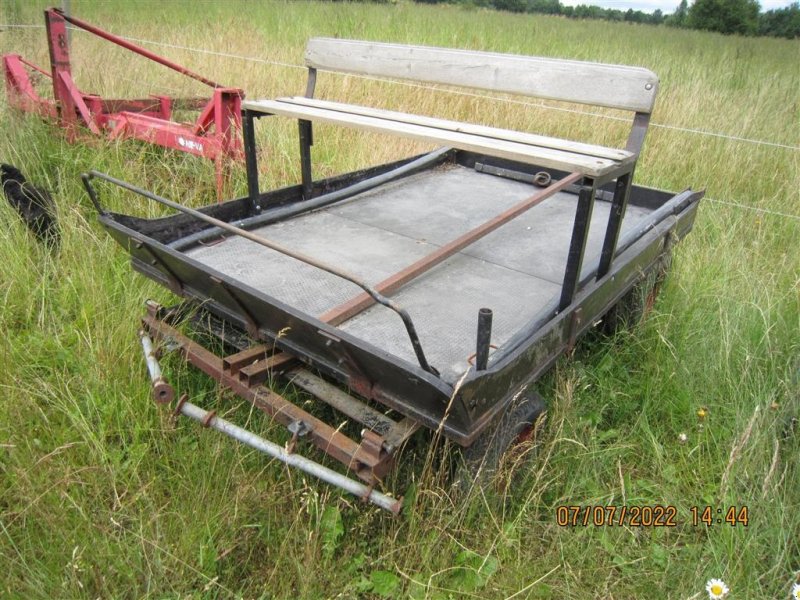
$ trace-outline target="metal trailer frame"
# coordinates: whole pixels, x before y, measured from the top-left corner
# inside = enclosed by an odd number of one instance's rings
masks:
[[[5,54],[3,59],[8,105],[20,111],[33,113],[55,121],[66,130],[67,139],[72,143],[78,138],[78,124],[97,135],[106,135],[108,139],[131,138],[203,157],[214,162],[218,199],[222,200],[227,160],[243,160],[241,137],[241,103],[244,93],[241,89],[221,85],[148,50],[54,8],[44,10],[50,60],[50,73],[27,61],[18,54]],[[81,92],[72,78],[67,23],[79,28],[213,88],[211,98],[175,98],[165,95],[156,95],[143,99],[105,99],[95,94]],[[30,69],[52,80],[53,99],[44,98],[36,92]],[[194,124],[183,124],[171,120],[174,110],[197,110],[201,112]]]
[[[151,337],[163,348],[177,348],[186,360],[281,423],[292,433],[286,452],[294,452],[301,437],[308,440],[368,485],[359,495],[393,511],[400,505],[372,495],[391,466],[398,448],[422,425],[466,448],[485,438],[522,393],[643,278],[662,268],[674,243],[691,230],[702,193],[689,190],[676,194],[633,185],[633,176],[655,98],[658,78],[646,69],[359,41],[312,39],[307,46],[308,81],[305,96],[245,102],[243,123],[248,196],[195,210],[95,170],[83,176],[85,187],[108,233],[130,253],[134,269],[161,283],[202,311],[193,326],[222,340],[235,351],[215,354],[180,327],[186,308],[167,309],[151,303],[144,318],[142,338],[157,401],[171,397],[148,344]],[[556,237],[566,251],[562,282],[535,277],[532,285],[548,291],[500,336],[503,340],[492,354],[492,310],[478,309],[474,353],[463,376],[454,378],[453,363],[440,373],[430,360],[411,315],[397,299],[408,289],[432,284],[421,275],[446,272],[466,248],[505,225],[521,220],[542,203],[552,204],[564,224]],[[452,239],[401,254],[417,258],[398,270],[375,270],[383,279],[374,284],[338,265],[268,238],[290,222],[340,208],[343,201],[362,202],[370,189],[373,198],[391,194],[391,186],[427,179],[441,181],[450,170],[462,181],[485,181],[472,197],[481,207],[504,206],[487,220]],[[506,89],[509,77],[521,78],[511,91],[634,111],[625,151],[496,129],[313,99],[318,69],[404,77],[450,84]],[[322,180],[311,177],[312,120],[451,145],[423,155]],[[261,193],[256,159],[255,120],[273,114],[297,119],[302,180],[298,185]],[[281,271],[279,279],[251,286],[221,263],[212,266],[190,251],[230,235],[261,246],[258,250],[299,262],[306,271]],[[103,180],[181,213],[160,219],[143,219],[104,210],[92,180]],[[361,293],[349,297],[325,292],[320,315],[271,286],[292,286],[294,277],[320,277],[322,272],[360,287]],[[264,385],[273,377],[285,379],[364,427],[359,436],[347,435]],[[393,340],[348,328],[346,321],[367,315],[376,303],[395,313],[381,312],[380,320],[400,318],[404,329],[395,328]],[[584,267],[594,206],[599,202],[609,202],[597,259]],[[420,304],[441,320],[451,304],[437,295],[434,302]],[[364,248],[356,245],[340,256],[356,266],[366,262]],[[632,205],[648,216],[623,230],[624,214]],[[481,306],[495,279],[484,274],[477,292]],[[190,416],[214,427],[216,415],[189,410]],[[488,196],[500,190],[511,192],[503,204],[492,204]],[[382,240],[398,231],[376,225],[373,235]],[[471,340],[462,336],[455,350],[469,352]],[[466,189],[444,199],[460,198],[455,209],[462,210]],[[453,280],[446,279],[436,292],[450,294]],[[514,295],[521,278],[499,289]],[[263,271],[265,254],[256,255],[247,248]],[[409,343],[402,351],[397,346],[404,331]],[[319,238],[324,222],[307,234]],[[175,412],[184,415],[185,397]],[[469,318],[461,310],[459,327]],[[286,456],[263,449],[282,461]],[[392,253],[388,242],[379,250]],[[368,205],[379,213],[381,204]]]
[[[550,184],[523,203],[536,204],[559,188],[578,194],[576,224],[586,210],[587,194],[583,180],[567,173],[463,151],[444,150],[311,183],[311,199],[306,185],[301,184],[277,190],[244,197],[195,211],[100,172],[84,174],[84,183],[105,229],[131,254],[133,268],[201,307],[210,331],[240,351],[218,357],[177,327],[183,312],[150,304],[143,320],[144,332],[163,346],[177,348],[189,362],[287,427],[292,434],[291,451],[301,436],[338,461],[368,485],[367,499],[390,469],[397,449],[421,426],[432,429],[463,446],[470,446],[510,405],[515,397],[545,372],[630,289],[661,264],[674,243],[690,231],[703,193],[689,190],[676,194],[615,181],[591,186],[595,200],[619,205],[621,192],[627,202],[654,209],[647,219],[623,236],[616,227],[609,234],[617,238],[606,271],[579,274],[585,246],[585,227],[575,225],[570,246],[582,255],[565,269],[565,281],[575,281],[571,302],[564,308],[562,295],[488,358],[488,338],[485,313],[479,322],[476,364],[456,386],[443,381],[424,359],[413,365],[334,326],[331,319],[313,317],[182,253],[187,244],[209,243],[225,234],[257,238],[245,230],[259,224],[281,221],[351,197],[394,179],[453,163],[499,177]],[[350,438],[265,386],[269,377],[282,377],[364,426],[360,440]],[[173,208],[182,214],[150,220],[105,211],[93,183],[97,178]],[[452,243],[452,252],[472,242],[486,229],[515,217],[515,211],[508,212]],[[261,238],[260,243],[320,268],[352,280],[358,279]],[[358,282],[372,300],[391,292],[391,286],[372,286]],[[408,268],[392,279],[408,281],[420,271]],[[158,395],[163,379],[154,379],[154,396]],[[247,169],[252,179],[256,169]]]

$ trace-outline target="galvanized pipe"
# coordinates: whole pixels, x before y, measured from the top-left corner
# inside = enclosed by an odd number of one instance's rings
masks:
[[[153,399],[158,403],[168,403],[172,401],[174,397],[174,389],[167,383],[162,374],[159,362],[156,356],[152,341],[145,331],[141,330],[139,333],[145,357],[147,367],[152,384]]]
[[[394,498],[384,494],[300,455],[286,452],[284,448],[203,409],[185,400],[180,404],[179,409],[180,413],[206,425],[231,437],[242,443],[268,455],[290,466],[295,468],[368,501],[385,510],[398,514],[402,506],[402,499]]]

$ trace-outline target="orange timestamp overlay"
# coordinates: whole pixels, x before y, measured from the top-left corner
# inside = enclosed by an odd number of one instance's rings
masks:
[[[678,509],[671,505],[558,505],[555,511],[556,525],[564,527],[611,527],[615,526],[642,527],[676,527],[682,524],[711,527],[713,525],[747,526],[749,522],[749,511],[747,505],[726,507],[700,506],[692,506],[689,511],[688,519],[681,518]]]

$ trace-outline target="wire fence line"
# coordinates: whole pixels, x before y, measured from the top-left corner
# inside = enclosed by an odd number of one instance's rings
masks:
[[[454,90],[402,81],[353,74],[352,77],[375,81],[383,81],[405,86],[443,92],[465,96],[498,101],[532,107],[571,113],[613,120],[628,122],[626,118],[588,111],[553,106],[542,103],[536,103],[458,90]],[[304,70],[308,67],[304,65],[284,62],[255,57],[167,43],[138,38],[119,36],[128,41],[179,50],[276,66]],[[787,145],[769,141],[752,139],[715,132],[657,123],[650,123],[650,126],[687,133],[715,137],[738,142],[775,147],[792,150],[800,150],[800,146]],[[793,214],[722,200],[706,197],[705,200],[727,206],[792,220],[800,221],[800,215]],[[0,24],[0,28],[35,28],[44,29],[45,25],[23,24]],[[72,30],[86,33],[80,28],[69,27]]]
[[[353,77],[375,81],[389,82],[400,85],[470,97],[485,99],[544,109],[577,114],[619,121],[628,122],[627,118],[593,112],[554,106],[542,103],[537,103],[459,90],[454,90],[390,79],[386,79],[354,74]],[[118,36],[128,41],[197,53],[289,68],[306,70],[306,65],[277,61],[244,55],[223,52],[138,38]],[[651,122],[650,127],[660,128],[698,135],[715,137],[732,141],[792,150],[800,150],[800,146],[750,138],[700,129]],[[45,25],[23,24],[0,24],[0,28],[37,28],[44,29]],[[85,33],[82,29],[70,26],[68,29]]]
[[[744,209],[760,213],[793,220],[800,222],[800,215],[799,215],[750,206],[738,203],[722,200],[706,197],[703,198],[706,200],[715,203],[737,208]]]
[[[459,90],[455,90],[391,79],[386,79],[354,74],[349,76],[374,81],[386,81],[403,86],[443,92],[451,94],[503,102],[531,107],[595,117],[629,123],[630,119],[606,114],[554,106],[543,103],[537,103]],[[268,60],[250,56],[219,52],[205,49],[172,44],[150,40],[124,37],[129,41],[198,53],[236,59],[246,61],[305,70],[305,65]],[[704,130],[651,122],[650,127],[660,128],[698,135],[702,135],[740,142],[792,150],[800,150],[800,146],[779,143],[765,140],[761,140]]]

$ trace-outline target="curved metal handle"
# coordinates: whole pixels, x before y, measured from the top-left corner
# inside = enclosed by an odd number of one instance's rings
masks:
[[[106,214],[99,203],[90,179],[97,177],[122,188],[191,216],[258,244],[342,278],[358,286],[368,294],[378,303],[396,312],[402,320],[421,368],[438,377],[440,373],[428,363],[412,319],[406,310],[357,277],[347,272],[285,247],[272,241],[191,208],[184,206],[101,172],[93,170],[81,176],[91,200],[101,215]]]

